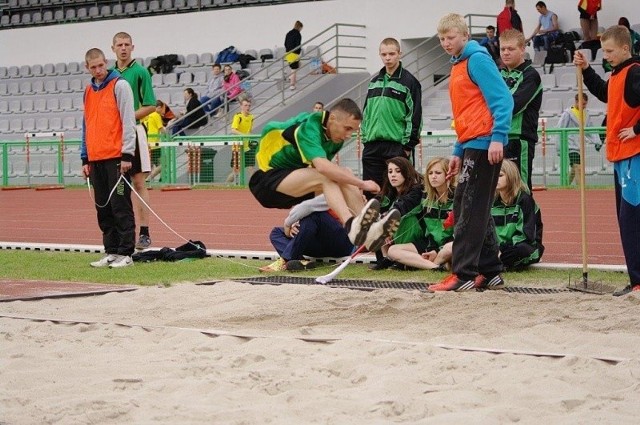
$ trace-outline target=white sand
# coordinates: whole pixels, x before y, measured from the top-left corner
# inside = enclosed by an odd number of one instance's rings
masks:
[[[0,303],[0,423],[13,424],[264,424],[504,423],[537,424],[637,423],[640,409],[640,296],[632,295],[619,298],[572,293],[548,295],[508,294],[504,292],[426,294],[395,290],[368,292],[330,289],[320,286],[258,286],[224,281],[214,286],[179,285],[169,288],[142,288],[133,292],[91,297]],[[439,344],[568,354],[559,358],[440,349]],[[26,320],[24,316],[83,322],[90,324]],[[616,364],[594,359],[603,357],[623,358]],[[300,338],[325,338],[333,342],[308,342]],[[197,331],[204,329],[217,330],[221,337]],[[241,338],[224,333],[255,336]]]

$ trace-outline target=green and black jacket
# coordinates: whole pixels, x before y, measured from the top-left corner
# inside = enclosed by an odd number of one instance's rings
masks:
[[[442,203],[429,201],[425,197],[419,205],[402,218],[398,229],[394,238],[394,243],[399,244],[416,242],[420,240],[424,240],[429,249],[438,251],[447,243],[453,240],[454,226],[445,229],[443,224],[453,207],[453,199],[451,198]]]
[[[420,141],[420,135],[422,127],[421,84],[412,74],[403,68],[402,62],[393,74],[388,76],[385,67],[370,81],[364,107],[364,116],[361,128],[363,143],[374,141],[391,141],[400,143],[408,149],[415,147]]]
[[[533,198],[527,192],[521,191],[517,198],[515,203],[511,205],[505,205],[500,197],[497,198],[492,207],[491,212],[495,225],[501,249],[521,244],[526,244],[532,247],[537,253],[538,257],[541,257],[544,250],[542,242],[543,227],[540,210]]]
[[[542,96],[543,88],[540,75],[532,65],[531,60],[525,60],[521,65],[510,71],[505,68],[501,69],[501,74],[512,95],[514,103],[511,126],[509,134],[509,140],[522,139],[534,144],[538,141],[537,131],[539,114],[542,102]]]

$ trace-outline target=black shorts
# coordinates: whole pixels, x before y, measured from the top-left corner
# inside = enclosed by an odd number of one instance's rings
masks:
[[[300,61],[297,61],[289,63],[289,67],[294,70],[298,69],[300,66]]]
[[[131,169],[129,174],[132,176],[141,172],[149,173],[151,170],[151,160],[146,135],[146,130],[143,125],[138,124],[136,127],[136,143],[135,154]]]
[[[316,195],[312,192],[301,197],[295,197],[284,194],[276,190],[278,186],[286,177],[298,169],[273,169],[266,172],[258,170],[252,175],[249,184],[250,190],[254,196],[263,207],[267,208],[288,209],[306,200],[311,199]]]
[[[570,152],[568,153],[569,157],[569,162],[571,166],[574,165],[580,164],[581,162],[580,157],[580,153],[578,152]]]
[[[583,9],[579,7],[578,8],[580,14],[579,19],[591,20],[591,15],[590,15]],[[597,13],[595,13],[593,18],[594,20],[597,19]]]
[[[422,255],[422,254],[433,250],[438,251],[438,249],[433,247],[429,244],[427,240],[423,239],[418,239],[418,240],[411,242],[414,246],[419,254]]]

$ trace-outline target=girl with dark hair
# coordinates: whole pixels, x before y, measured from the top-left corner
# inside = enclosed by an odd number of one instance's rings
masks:
[[[380,211],[382,215],[393,209],[397,209],[400,213],[402,217],[419,205],[422,197],[422,178],[407,158],[401,157],[395,157],[386,161],[387,167],[387,172],[384,178],[383,185],[380,193],[376,197],[380,202]],[[373,270],[379,270],[387,268],[394,263],[386,257],[389,245],[394,241],[390,238],[380,251],[376,252],[377,263],[369,268]]]
[[[173,129],[173,133],[182,136],[186,135],[184,131],[185,129],[193,130],[204,126],[207,124],[208,120],[197,95],[192,88],[186,88],[184,91],[184,97],[186,105],[186,110],[180,113]]]

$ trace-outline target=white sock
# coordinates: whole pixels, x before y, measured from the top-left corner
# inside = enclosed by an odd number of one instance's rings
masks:
[[[312,199],[304,201],[301,203],[293,207],[290,212],[284,223],[285,226],[290,226],[294,223],[314,212],[325,211],[329,209],[326,199],[324,195],[319,195]]]

